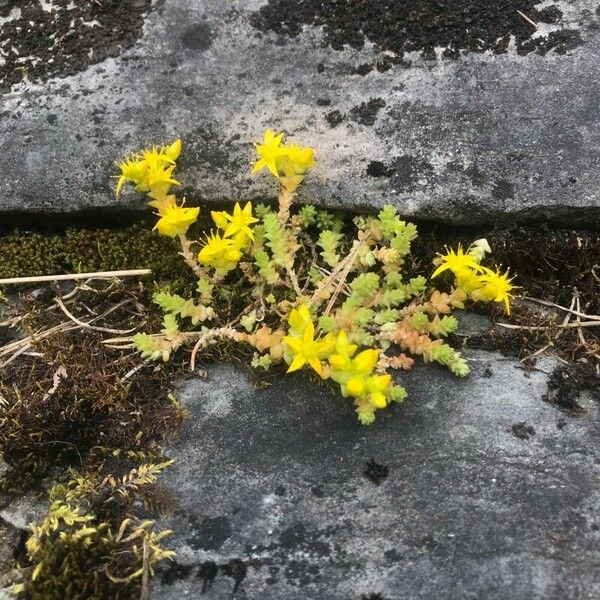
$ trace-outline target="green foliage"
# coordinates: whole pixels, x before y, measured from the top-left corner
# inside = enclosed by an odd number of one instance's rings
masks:
[[[445,344],[442,344],[432,349],[432,351],[423,355],[425,361],[430,362],[436,362],[447,367],[451,372],[458,376],[463,377],[469,374],[470,370],[466,362],[462,356],[451,347]]]
[[[311,205],[306,205],[301,207],[299,211],[299,215],[301,219],[303,227],[307,228],[312,225],[315,224],[316,220],[317,210],[315,206]]]
[[[317,210],[314,214],[314,221],[319,230],[330,230],[335,232],[339,232],[342,230],[344,222],[341,215],[335,215],[325,210]]]
[[[212,307],[201,304],[197,304],[191,299],[186,300],[178,295],[163,291],[157,292],[153,295],[154,302],[161,307],[164,312],[174,316],[178,316],[182,318],[190,318],[192,325],[196,325],[214,317],[215,313]]]
[[[411,369],[414,355],[445,366],[456,375],[465,376],[469,369],[460,354],[442,340],[459,327],[451,312],[466,301],[503,301],[508,311],[512,288],[508,275],[479,264],[490,250],[486,240],[477,240],[464,253],[462,249],[437,258],[433,278],[449,270],[455,276],[455,284],[449,294],[435,289],[424,275],[408,278],[403,268],[417,234],[416,226],[401,219],[394,207],[386,204],[376,216],[355,216],[352,229],[342,216],[307,205],[294,212],[293,203],[298,186],[315,163],[314,150],[296,144],[286,145],[284,134],[266,130],[262,143],[255,145],[259,157],[253,171],[268,170],[280,184],[277,212],[266,205],[236,204],[232,212],[212,211],[211,216],[220,233],[209,236],[196,259],[190,249],[194,243],[186,238],[188,228],[198,215],[198,208],[186,208],[159,186],[158,192],[150,190],[151,205],[159,210],[158,230],[166,236],[179,236],[184,260],[199,279],[200,299],[164,291],[156,293],[153,300],[165,311],[162,331],[154,336],[139,334],[132,340],[144,358],[167,360],[180,346],[193,343],[192,368],[197,354],[206,346],[226,339],[244,343],[253,348],[252,366],[268,369],[275,363],[286,362],[289,373],[308,366],[323,379],[334,379],[344,397],[352,397],[361,423],[373,422],[375,411],[405,398],[404,388],[392,382],[390,369]],[[122,172],[119,183],[140,182],[151,189],[147,172],[139,172],[138,162],[119,163]],[[163,171],[170,177],[176,165],[169,152],[179,155],[181,143],[162,147]],[[221,325],[189,331],[188,318],[192,327],[211,320]]]
[[[277,215],[270,213],[264,216],[263,222],[264,234],[266,240],[266,244],[271,251],[273,263],[280,267],[286,266],[287,258],[287,248],[288,242],[286,232],[280,225]]]
[[[256,252],[254,259],[260,276],[260,277],[264,279],[265,283],[272,285],[276,283],[279,279],[279,277],[275,263],[270,258],[266,251],[262,250]]]
[[[132,340],[135,347],[141,354],[144,358],[148,358],[152,360],[162,359],[165,363],[169,360],[172,348],[171,344],[166,340],[154,337],[148,334],[142,333],[138,333],[133,336]]]
[[[318,244],[322,249],[320,255],[328,266],[334,266],[338,264],[340,260],[338,252],[339,245],[344,236],[341,233],[330,230],[323,230],[319,236]]]

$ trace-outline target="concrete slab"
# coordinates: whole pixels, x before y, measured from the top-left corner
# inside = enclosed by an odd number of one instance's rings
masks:
[[[166,600],[182,598],[280,600],[446,599],[473,598],[526,600],[591,599],[600,596],[598,543],[600,539],[598,478],[600,471],[598,403],[582,398],[590,413],[581,419],[570,418],[542,400],[554,361],[545,358],[530,372],[517,361],[484,351],[468,351],[473,373],[467,380],[458,380],[440,368],[422,365],[402,377],[410,393],[407,402],[381,413],[373,427],[359,426],[348,402],[302,377],[288,377],[260,392],[232,366],[209,366],[207,381],[195,379],[182,383],[179,396],[192,416],[169,451],[176,460],[161,481],[172,490],[180,506],[168,525],[176,531],[171,541],[178,554],[177,563],[153,581],[153,599]],[[378,464],[370,467],[371,480],[363,474],[371,458]]]
[[[252,23],[265,0],[175,0],[153,2],[137,41],[127,38],[132,47],[64,78],[54,76],[45,82],[15,84],[0,99],[0,212],[5,219],[18,213],[33,215],[116,211],[144,206],[135,196],[115,200],[109,177],[115,159],[139,147],[182,137],[185,149],[179,173],[187,196],[197,202],[271,196],[275,189],[269,177],[250,177],[252,145],[266,127],[288,131],[297,141],[317,148],[319,165],[303,189],[301,199],[329,206],[363,210],[393,202],[406,216],[460,223],[484,223],[547,218],[565,225],[592,225],[600,221],[600,118],[597,88],[600,77],[600,24],[594,0],[550,3],[563,13],[556,24],[541,24],[534,36],[550,36],[554,30],[575,32],[570,39],[578,42],[545,53],[518,54],[513,44],[505,54],[465,52],[459,59],[426,60],[421,54],[406,54],[412,66],[366,72],[360,67],[391,58],[368,39],[362,48],[331,49],[321,27],[305,24],[296,37],[258,30]]]

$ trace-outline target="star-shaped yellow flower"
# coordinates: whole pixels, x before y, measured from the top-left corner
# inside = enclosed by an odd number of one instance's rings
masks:
[[[287,176],[302,175],[315,164],[315,154],[313,149],[309,147],[303,147],[297,144],[291,144],[286,147],[286,152],[282,164]]]
[[[153,199],[160,199],[167,195],[170,186],[180,184],[172,175],[176,166],[175,162],[181,151],[181,140],[178,139],[170,145],[166,145],[159,148],[155,147],[133,154],[123,162],[116,164],[121,171],[116,188],[116,194],[119,195],[125,183],[130,182],[134,184],[136,191],[148,193]]]
[[[352,358],[357,350],[357,345],[349,343],[346,331],[342,330],[338,334],[335,346],[335,353],[330,356],[328,360],[333,369],[339,371],[349,370]]]
[[[224,237],[235,237],[241,235],[248,239],[254,240],[254,233],[250,226],[259,220],[252,215],[252,206],[251,202],[247,202],[243,210],[240,205],[237,201],[232,214],[222,211],[212,211],[211,215],[217,227],[224,230]]]
[[[306,304],[302,304],[297,308],[292,309],[288,317],[288,323],[290,327],[290,332],[298,336],[302,334],[308,324],[312,323],[312,320],[308,306]]]
[[[186,208],[177,205],[174,196],[168,196],[169,200],[161,204],[159,208],[159,212],[160,218],[156,224],[155,228],[163,235],[170,237],[175,237],[178,235],[185,235],[192,224],[197,220],[200,210],[198,207]]]
[[[281,146],[284,136],[283,132],[276,135],[271,129],[267,129],[264,133],[262,144],[255,144],[256,150],[260,157],[252,169],[253,173],[257,172],[266,167],[275,177],[279,177],[278,167],[277,162],[279,158],[287,152],[286,148]]]
[[[308,363],[318,374],[322,374],[322,366],[321,359],[326,357],[329,352],[333,349],[334,343],[331,338],[320,339],[314,340],[315,329],[314,324],[311,322],[305,326],[302,336],[298,337],[289,335],[284,337],[284,341],[287,346],[292,352],[294,357],[288,369],[288,373],[298,370]]]
[[[484,285],[478,291],[483,299],[499,302],[503,302],[508,315],[510,315],[510,301],[513,297],[511,291],[516,287],[511,284],[512,278],[509,278],[509,273],[501,274],[499,270],[494,271],[483,266],[483,274],[479,275],[478,279]]]
[[[212,234],[207,240],[206,244],[199,253],[198,258],[200,263],[207,266],[211,266],[220,271],[228,271],[234,269],[242,256],[241,250],[233,239],[221,237],[217,234]]]
[[[464,274],[465,271],[472,270],[481,272],[482,268],[478,263],[475,257],[470,254],[465,254],[460,244],[456,253],[451,248],[446,255],[439,255],[438,261],[439,265],[432,275],[432,278],[436,277],[446,270],[452,271],[455,275]]]

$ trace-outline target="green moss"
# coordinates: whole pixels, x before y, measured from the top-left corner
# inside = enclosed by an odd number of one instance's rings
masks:
[[[25,600],[100,600],[106,598],[117,600],[146,597],[142,592],[144,572],[151,577],[157,564],[173,557],[175,553],[164,548],[163,541],[170,531],[158,531],[146,515],[159,509],[172,506],[172,502],[155,483],[158,476],[172,461],[139,463],[120,475],[108,474],[103,467],[82,472],[70,471],[67,485],[55,484],[50,491],[50,504],[46,516],[32,526],[30,535],[26,542],[27,564],[21,567],[22,583],[13,588],[13,593]]]
[[[176,259],[177,247],[174,241],[148,229],[147,225],[137,224],[120,230],[108,229],[84,229],[70,228],[60,234],[44,235],[37,233],[15,231],[0,238],[0,278],[35,276],[71,272],[80,272],[145,268],[151,269],[153,280],[169,282],[173,290],[195,286],[193,275],[182,261]]]

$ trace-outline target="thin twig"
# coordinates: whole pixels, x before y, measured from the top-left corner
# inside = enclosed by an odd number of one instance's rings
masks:
[[[360,243],[352,253],[349,256],[346,266],[340,275],[338,284],[332,296],[327,305],[324,315],[328,316],[332,309],[343,287],[346,283],[346,279],[358,255],[361,246]]]
[[[134,367],[129,371],[120,379],[120,383],[124,383],[126,381],[139,371],[144,367],[150,363],[152,359],[147,357],[143,362],[139,364]],[[119,350],[126,347],[118,347]],[[113,348],[118,348],[113,346],[107,346]]]
[[[531,297],[523,297],[524,300],[532,301],[542,305],[557,308],[563,311],[568,312],[574,315],[590,320],[595,320],[600,321],[600,315],[590,315],[579,311],[572,308],[573,305],[569,308],[560,305],[552,302]]]
[[[314,306],[318,305],[321,300],[320,296],[324,293],[343,270],[345,270],[348,265],[351,267],[359,251],[367,242],[367,237],[356,244],[347,256],[341,261],[340,261],[332,271],[329,277],[321,281],[307,304]],[[342,278],[342,284],[345,284],[345,278]]]
[[[38,283],[43,282],[64,281],[86,279],[102,279],[122,277],[128,277],[152,274],[150,269],[137,269],[135,270],[107,271],[101,272],[70,274],[60,274],[44,276],[10,278],[4,279],[0,279],[0,285]]]
[[[148,600],[150,596],[149,595],[149,564],[148,541],[146,535],[144,535],[142,544],[143,548],[142,561],[142,569],[143,567],[142,576],[141,587],[140,600]]]
[[[290,265],[286,265],[286,271],[291,281],[294,291],[298,297],[302,295],[302,291],[299,285],[298,279],[295,272],[293,271],[293,267]]]
[[[234,339],[237,333],[235,329],[227,326],[221,328],[209,331],[206,333],[201,335],[194,346],[190,359],[190,370],[195,372],[196,360],[196,355],[201,348],[215,342],[219,339],[229,338],[230,339]]]
[[[130,333],[136,330],[136,327],[128,330],[120,330],[97,326],[91,325],[87,322],[82,321],[75,317],[66,307],[58,295],[55,299],[55,302],[67,317],[82,328],[103,332],[117,334],[125,334]],[[97,315],[93,320],[99,319],[101,317]]]
[[[495,323],[499,326],[509,329],[536,331],[543,331],[556,329],[560,329],[584,327],[600,327],[600,322],[596,321],[584,321],[582,322],[571,322],[563,325],[533,326],[516,325],[507,323]]]
[[[517,13],[528,23],[535,29],[537,30],[538,26],[536,22],[535,22],[531,19],[525,14],[519,10],[516,10]]]
[[[578,331],[578,336],[581,343],[583,347],[587,350],[589,350],[589,347],[584,335],[583,330],[580,326],[577,331]],[[580,299],[578,295],[577,296],[576,301],[577,311],[581,311],[580,303]],[[581,324],[581,320],[579,316],[577,316],[576,321],[579,325]]]

